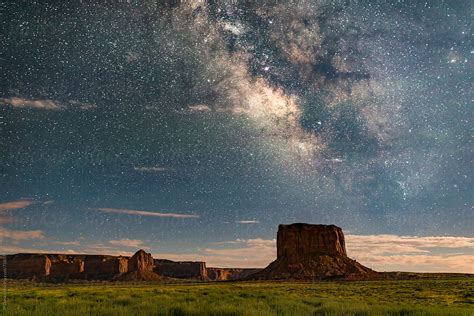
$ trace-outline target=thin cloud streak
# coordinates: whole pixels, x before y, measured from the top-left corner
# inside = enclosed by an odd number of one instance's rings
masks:
[[[7,106],[11,106],[15,108],[32,108],[46,110],[60,110],[68,108],[76,108],[82,110],[86,110],[97,107],[92,104],[88,104],[80,102],[73,100],[62,102],[56,100],[46,99],[31,99],[20,97],[11,97],[9,98],[0,98],[0,103]]]
[[[235,223],[242,224],[256,224],[260,223],[259,221],[255,220],[242,220],[238,221],[235,221]]]
[[[12,210],[25,208],[33,204],[35,202],[32,200],[18,200],[16,201],[12,201],[8,202],[0,203],[0,211],[10,211]]]
[[[73,249],[61,250],[55,250],[25,247],[14,245],[2,245],[1,254],[31,253],[50,254],[65,254],[78,255],[89,254],[102,255],[125,256],[130,256],[134,254],[134,251],[125,251],[117,250],[112,247],[108,247],[101,244],[94,244],[78,250]]]
[[[211,108],[208,106],[204,104],[200,104],[196,105],[191,105],[189,106],[185,109],[183,109],[176,111],[176,113],[185,115],[196,114],[201,114],[211,112]]]
[[[110,244],[114,246],[119,246],[133,248],[141,248],[145,249],[149,248],[144,246],[144,242],[141,240],[125,238],[117,240],[110,240],[109,243]]]
[[[51,242],[47,242],[46,245],[54,245],[71,246],[79,246],[80,244],[80,242],[78,241],[53,241]]]
[[[347,240],[355,247],[372,248],[374,245],[378,250],[382,249],[390,253],[397,252],[397,249],[390,248],[395,244],[401,247],[399,250],[402,252],[410,251],[411,249],[415,249],[415,252],[426,252],[429,250],[422,250],[426,248],[434,248],[438,247],[443,248],[460,248],[465,247],[474,249],[474,237],[435,236],[403,236],[384,234],[382,235],[347,235]]]
[[[2,255],[6,254],[27,253],[55,254],[59,252],[58,251],[35,248],[23,247],[15,245],[2,245],[0,252]],[[75,253],[71,250],[67,250],[66,253]]]
[[[44,239],[45,237],[44,233],[40,230],[22,231],[4,229],[0,229],[0,239],[6,238],[16,242],[24,240],[33,239]]]
[[[156,257],[179,261],[187,260],[190,261],[205,261],[208,267],[241,268],[263,268],[276,258],[276,239],[269,240],[257,238],[255,239],[238,239],[229,241],[215,242],[209,244],[219,246],[215,248],[209,248],[199,249],[194,253],[158,253]],[[229,246],[223,248],[226,244]]]
[[[164,172],[173,170],[169,168],[168,167],[158,166],[154,166],[146,167],[148,166],[143,166],[139,167],[138,166],[134,167],[135,172],[136,171],[145,172]]]
[[[198,215],[188,214],[166,213],[155,212],[138,210],[123,209],[107,208],[97,208],[96,210],[107,213],[123,214],[141,216],[161,217],[178,218],[199,218],[199,216]]]

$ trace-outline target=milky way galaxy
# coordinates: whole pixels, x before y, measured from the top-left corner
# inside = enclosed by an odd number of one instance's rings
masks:
[[[221,266],[262,267],[275,255],[275,233],[279,223],[302,222],[336,224],[349,233],[348,248],[351,256],[374,268],[427,271],[471,271],[474,257],[472,157],[472,66],[473,48],[469,1],[275,1],[129,1],[16,1],[2,4],[0,111],[1,177],[0,214],[2,252],[64,252],[130,254],[140,247],[152,252],[155,257],[206,261]]]

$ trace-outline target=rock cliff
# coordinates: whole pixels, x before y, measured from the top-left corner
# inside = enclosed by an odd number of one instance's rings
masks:
[[[288,257],[293,256],[297,257],[302,255],[305,256],[309,254],[316,254],[334,256],[347,256],[345,245],[344,235],[342,229],[334,225],[317,225],[298,223],[297,224],[285,225],[280,225],[277,234],[277,258],[286,256]]]
[[[15,254],[5,256],[6,260],[6,277],[17,279],[33,279],[57,281],[64,281],[70,279],[101,280],[109,280],[128,271],[128,258],[120,256],[94,255],[88,255],[44,254]]]
[[[207,268],[205,262],[192,262],[188,261],[178,262],[162,259],[154,260],[151,254],[141,250],[137,251],[132,257],[97,255],[34,254],[22,254],[10,255],[0,258],[0,264],[6,259],[6,278],[33,279],[57,281],[72,279],[97,280],[122,280],[127,281],[150,280],[161,280],[168,277],[215,281],[249,279],[309,279],[313,280],[324,279],[369,279],[378,278],[382,275],[364,266],[347,256],[344,235],[342,229],[333,225],[315,225],[298,223],[289,225],[280,225],[277,234],[277,259],[264,269],[216,268]]]
[[[116,276],[128,272],[128,258],[120,256],[94,255],[84,255],[84,270],[82,275],[77,278],[92,279],[110,279]]]
[[[198,262],[188,261],[174,261],[163,259],[155,259],[155,268],[154,270],[157,274],[169,277],[176,278],[208,280],[207,272],[206,263],[197,261]]]
[[[84,259],[78,256],[70,255],[63,255],[48,255],[48,257],[51,261],[50,272],[48,277],[53,278],[57,280],[65,280],[70,278],[74,278],[78,275],[84,271]]]
[[[6,271],[7,269],[6,277],[9,278],[28,279],[35,278],[42,279],[50,275],[51,262],[50,258],[46,255],[42,254],[18,254],[14,255],[6,255]]]

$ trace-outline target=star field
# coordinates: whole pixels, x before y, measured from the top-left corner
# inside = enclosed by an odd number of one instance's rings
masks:
[[[1,189],[0,202],[28,201],[7,207],[0,220],[7,231],[40,231],[39,239],[5,237],[10,249],[42,249],[50,251],[111,251],[124,239],[128,245],[147,247],[157,253],[192,253],[213,243],[235,240],[273,239],[278,223],[306,222],[335,224],[354,234],[388,234],[418,236],[472,236],[472,173],[472,33],[469,1],[444,2],[378,1],[225,2],[89,1],[70,3],[21,1],[3,4],[0,99]]]

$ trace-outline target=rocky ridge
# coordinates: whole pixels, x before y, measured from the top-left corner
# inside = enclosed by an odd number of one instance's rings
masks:
[[[163,259],[154,259],[150,253],[140,250],[130,257],[122,256],[91,255],[41,254],[19,254],[6,256],[7,278],[63,281],[72,279],[93,280],[119,280],[124,281],[147,280],[161,280],[165,278],[178,278],[208,281],[215,281],[249,279],[300,279],[304,280],[335,279],[357,280],[378,278],[382,275],[364,266],[347,256],[345,245],[345,239],[342,229],[334,225],[317,225],[298,223],[289,225],[279,225],[277,236],[277,258],[264,269],[216,268],[206,267],[206,262],[174,261]]]

